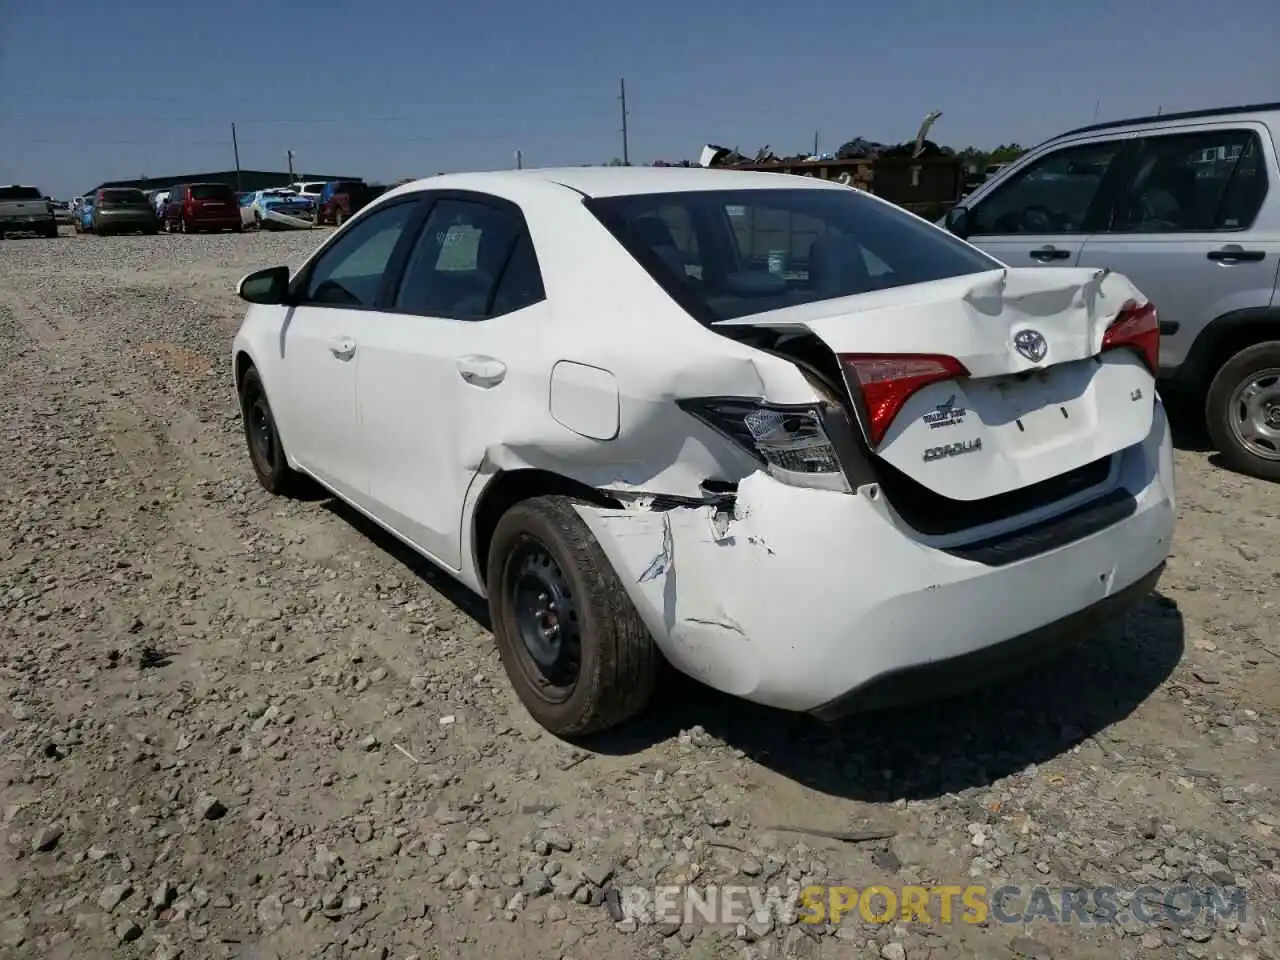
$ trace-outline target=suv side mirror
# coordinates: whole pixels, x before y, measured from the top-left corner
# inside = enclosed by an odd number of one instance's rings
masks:
[[[285,266],[277,266],[256,271],[245,276],[238,284],[237,293],[244,300],[252,304],[269,305],[280,305],[285,303],[288,293],[290,274],[289,268]]]
[[[967,207],[961,204],[957,204],[946,211],[945,224],[948,230],[962,239],[966,239],[969,232],[969,211]]]

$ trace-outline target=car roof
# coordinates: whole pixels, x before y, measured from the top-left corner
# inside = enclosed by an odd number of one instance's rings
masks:
[[[788,189],[850,189],[845,186],[815,178],[769,172],[693,167],[569,167],[445,174],[413,181],[396,188],[393,192],[399,194],[429,190],[472,190],[502,194],[538,183],[566,188],[588,198],[717,190]]]
[[[1280,102],[1263,103],[1149,115],[1101,122],[1060,133],[1046,140],[1044,144],[1095,133],[1108,132],[1129,132],[1131,128],[1140,129],[1186,126],[1201,121],[1263,116],[1280,113]]]

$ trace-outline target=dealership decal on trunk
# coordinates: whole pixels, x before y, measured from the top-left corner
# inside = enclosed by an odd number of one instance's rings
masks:
[[[950,444],[928,448],[924,451],[923,460],[929,462],[981,451],[982,447],[981,437],[966,441],[962,441]]]
[[[965,407],[956,405],[956,395],[952,394],[947,401],[937,405],[934,410],[924,415],[921,419],[932,429],[953,426],[963,423],[967,412]]]

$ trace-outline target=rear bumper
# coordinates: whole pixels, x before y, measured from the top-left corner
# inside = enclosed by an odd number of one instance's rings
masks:
[[[1164,413],[1160,407],[1147,440],[1121,455],[1118,480],[1132,502],[1103,529],[1077,526],[1033,556],[982,555],[982,559],[927,544],[906,530],[884,499],[791,487],[758,473],[740,483],[734,515],[716,520],[713,507],[679,507],[662,512],[579,507],[661,649],[674,666],[717,689],[767,705],[828,716],[949,692],[962,667],[979,683],[1053,651],[1104,619],[1114,617],[1152,587],[1170,550],[1175,514],[1171,446]]]
[[[882,709],[960,694],[1045,661],[1078,643],[1094,629],[1123,615],[1154,589],[1164,569],[1163,563],[1130,585],[1079,611],[1015,637],[953,657],[888,672],[811,711],[819,719],[833,721],[849,714]]]
[[[22,215],[0,216],[0,226],[17,231],[24,230],[38,231],[57,224],[56,218],[52,215],[47,214],[33,215]]]
[[[145,211],[130,211],[126,213],[106,212],[99,212],[95,214],[95,220],[100,225],[123,229],[128,228],[139,229],[157,226],[157,220],[150,210]]]

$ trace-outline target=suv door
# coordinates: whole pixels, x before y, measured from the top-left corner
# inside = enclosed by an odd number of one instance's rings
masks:
[[[968,209],[965,239],[1010,266],[1074,266],[1089,234],[1107,223],[1114,186],[1121,176],[1130,140],[1110,139],[1047,148],[1043,153],[1035,154],[1012,167],[1011,171],[963,205]]]
[[[486,462],[489,449],[509,433],[513,420],[530,424],[528,433],[535,436],[538,417],[548,417],[547,399],[553,358],[544,344],[546,300],[539,267],[524,219],[516,205],[481,194],[440,193],[407,259],[390,306],[364,344],[358,391],[361,418],[369,445],[372,512],[441,565],[457,572],[461,567],[462,515],[468,489]]]
[[[1268,193],[1268,171],[1276,169],[1271,139],[1259,124],[1236,122],[1148,135],[1141,141],[1109,226],[1090,237],[1079,260],[1081,266],[1106,267],[1125,275],[1158,307],[1161,321],[1161,365],[1166,376],[1172,375],[1185,359],[1198,334],[1216,318],[1233,311],[1268,307],[1273,300],[1280,254],[1280,207],[1270,220],[1259,216]]]
[[[270,399],[289,453],[299,466],[345,498],[363,506],[367,501],[369,469],[367,450],[360,432],[356,404],[357,374],[366,340],[385,318],[378,311],[385,281],[399,245],[407,239],[408,229],[421,209],[419,197],[411,195],[388,204],[351,229],[335,236],[300,273],[291,288],[290,302],[281,330],[280,378],[284,388]]]

